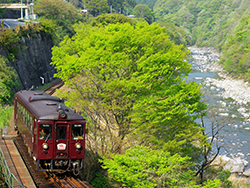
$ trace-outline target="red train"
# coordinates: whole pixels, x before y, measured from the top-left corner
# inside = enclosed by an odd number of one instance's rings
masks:
[[[14,106],[15,127],[22,136],[28,148],[28,152],[37,164],[37,169],[40,171],[50,171],[62,173],[62,172],[71,171],[77,176],[82,169],[85,153],[85,135],[87,132],[85,119],[81,116],[73,111],[68,107],[63,104],[61,99],[57,97],[48,95],[47,93],[40,91],[20,91],[15,94]]]

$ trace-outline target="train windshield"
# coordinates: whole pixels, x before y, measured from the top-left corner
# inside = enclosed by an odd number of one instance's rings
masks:
[[[40,124],[39,127],[39,139],[42,140],[51,140],[52,138],[52,125],[50,124]]]
[[[72,127],[72,139],[74,140],[83,139],[84,128],[83,124],[73,124]]]
[[[66,135],[67,131],[67,127],[65,126],[58,126],[57,129],[57,138],[58,140],[62,140],[66,139],[67,133]]]

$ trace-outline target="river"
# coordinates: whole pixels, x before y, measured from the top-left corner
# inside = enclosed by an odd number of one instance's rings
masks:
[[[202,90],[204,94],[204,100],[208,103],[208,107],[212,109],[211,113],[215,114],[220,126],[223,126],[219,133],[219,138],[217,139],[219,146],[223,146],[220,152],[221,155],[226,155],[229,157],[239,156],[244,159],[250,162],[250,114],[249,110],[250,98],[250,91],[249,84],[241,80],[235,80],[225,75],[220,67],[215,66],[220,54],[207,49],[190,48],[193,56],[192,60],[190,62],[192,65],[192,71],[186,81],[194,81],[202,85]],[[209,117],[204,119],[207,134],[209,138],[211,135],[212,122]],[[216,152],[216,144],[212,147]],[[214,121],[214,122],[216,126],[216,121]]]

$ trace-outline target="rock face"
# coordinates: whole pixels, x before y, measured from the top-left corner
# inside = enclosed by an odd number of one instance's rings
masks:
[[[53,42],[51,36],[42,32],[41,32],[31,37],[28,36],[22,37],[19,43],[20,49],[19,53],[17,54],[14,62],[10,65],[13,66],[16,71],[18,75],[18,79],[20,83],[18,90],[27,89],[31,88],[33,86],[35,87],[40,86],[44,83],[47,83],[52,80],[55,70],[51,64],[50,66],[52,54],[51,48],[53,47]],[[8,56],[7,52],[3,53],[0,53],[6,57]]]

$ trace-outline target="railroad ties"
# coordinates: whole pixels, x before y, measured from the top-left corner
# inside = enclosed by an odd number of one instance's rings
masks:
[[[18,187],[35,188],[36,186],[33,181],[32,177],[30,176],[29,172],[26,167],[12,139],[13,137],[14,136],[3,135],[0,140],[0,154],[1,156],[0,161],[2,169],[2,173],[4,176],[5,181],[9,188],[10,187]]]
[[[49,94],[49,95],[53,95],[56,90],[57,89],[61,88],[64,84],[64,83],[61,79],[57,78],[59,79],[56,79],[49,84],[48,86],[43,89],[43,91]]]

